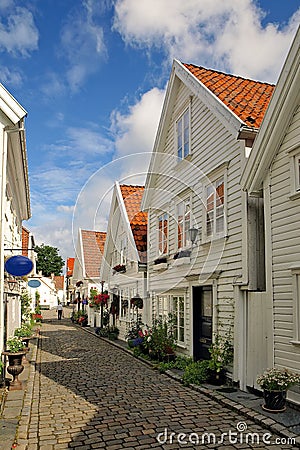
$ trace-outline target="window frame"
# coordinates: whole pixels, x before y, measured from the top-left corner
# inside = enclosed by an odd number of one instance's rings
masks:
[[[300,198],[300,147],[298,143],[297,145],[292,148],[287,153],[290,159],[290,193],[289,198],[290,200],[294,200],[298,198]]]
[[[175,339],[177,344],[181,345],[185,345],[186,335],[186,307],[185,309],[186,301],[185,294],[181,293],[179,294],[173,294],[169,297],[171,297],[172,312],[176,321],[174,324],[175,330]],[[183,321],[181,325],[181,317]],[[176,308],[173,307],[176,303]],[[180,339],[182,335],[183,339]],[[183,314],[183,317],[180,316]]]
[[[192,225],[192,202],[191,197],[189,197],[176,202],[175,207],[175,228],[176,226],[175,235],[176,235],[175,242],[176,247],[177,251],[183,250],[191,247],[192,244],[189,238],[189,234],[188,233]],[[182,204],[183,208],[183,212],[181,221],[182,225],[181,233],[178,233],[180,228],[179,213],[179,208]],[[186,215],[189,214],[189,224],[187,228]],[[188,204],[189,210],[188,214],[186,208]],[[180,239],[182,241],[180,246]],[[181,239],[179,235],[181,234]]]
[[[168,212],[163,212],[157,216],[157,255],[160,256],[168,255],[169,249],[169,232],[170,220],[170,216]],[[165,230],[165,226],[164,224],[165,220],[167,222],[166,227],[167,234],[165,235],[164,231],[160,233],[160,230]],[[164,225],[160,228],[160,222]]]
[[[293,338],[292,343],[300,345],[300,267],[293,267],[295,268],[291,268],[292,280],[292,284],[293,292],[292,296],[293,302]]]
[[[227,236],[227,232],[228,230],[227,225],[228,207],[227,200],[228,202],[227,183],[227,172],[228,162],[221,164],[221,166],[210,173],[203,183],[203,199],[202,197],[203,204],[202,227],[202,241],[203,243],[222,238]],[[223,228],[221,231],[217,231],[217,219],[222,216],[217,216],[218,201],[217,190],[217,182],[223,178],[223,215],[222,213],[223,221]],[[207,224],[207,218],[208,214],[207,209],[207,203],[208,195],[207,197],[208,188],[212,189],[212,194],[214,194],[213,207],[213,222],[212,233],[208,235]]]
[[[191,153],[191,106],[190,104],[180,113],[175,121],[175,143],[176,155],[179,162],[187,158]],[[187,154],[185,151],[185,137],[189,138],[187,142],[188,149]],[[185,117],[188,117],[188,122],[187,127],[185,127]],[[181,143],[180,141],[181,146],[179,148],[179,136],[181,136]],[[179,155],[179,150],[181,147],[181,155]],[[180,122],[181,124],[179,128]],[[185,134],[185,130],[187,130],[186,132]],[[180,134],[179,131],[177,131],[180,130]]]

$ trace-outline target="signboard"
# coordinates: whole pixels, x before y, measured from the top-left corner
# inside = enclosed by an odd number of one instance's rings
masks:
[[[27,275],[32,271],[33,267],[33,262],[28,258],[24,256],[18,255],[17,256],[13,256],[7,259],[5,263],[5,270],[10,274],[14,276],[23,276]]]

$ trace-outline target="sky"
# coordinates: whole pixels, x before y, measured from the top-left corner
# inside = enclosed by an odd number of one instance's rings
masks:
[[[122,0],[0,0],[0,81],[26,110],[26,136],[32,218],[23,225],[33,233],[37,245],[44,244],[57,247],[62,258],[74,257],[79,228],[101,231],[106,231],[111,195],[115,180],[125,184],[143,184],[154,142],[173,59],[275,84],[300,21],[300,0]]]

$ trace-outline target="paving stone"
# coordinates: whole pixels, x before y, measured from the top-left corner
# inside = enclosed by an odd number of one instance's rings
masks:
[[[36,357],[36,370],[28,384],[33,388],[33,401],[26,405],[20,429],[24,438],[26,426],[28,430],[28,450],[57,450],[71,448],[84,450],[102,448],[113,450],[162,448],[167,450],[196,448],[189,442],[183,446],[176,440],[181,433],[193,434],[213,433],[218,437],[230,430],[235,430],[238,422],[244,421],[251,432],[266,433],[274,421],[260,413],[253,415],[252,410],[231,400],[216,392],[213,399],[211,390],[199,387],[195,390],[186,387],[169,377],[161,375],[150,366],[135,358],[129,353],[75,326],[67,318],[59,322],[52,317],[51,321],[44,320],[42,331],[42,337]],[[231,449],[264,448],[254,444],[246,445],[242,442],[228,446],[226,442],[221,446],[222,450]],[[158,441],[159,432],[167,441],[163,444]],[[218,448],[212,443],[204,445],[207,448]],[[53,312],[44,312],[50,319]],[[276,428],[281,434],[285,429]],[[172,432],[175,438],[170,444]],[[283,449],[292,449],[287,444]],[[251,413],[256,422],[251,420]]]

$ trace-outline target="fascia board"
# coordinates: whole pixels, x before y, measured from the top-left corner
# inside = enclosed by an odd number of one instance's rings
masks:
[[[168,124],[170,120],[172,109],[171,109],[175,99],[175,88],[174,86],[176,78],[175,72],[176,60],[174,60],[172,65],[171,74],[168,82],[164,100],[162,110],[156,135],[151,158],[147,175],[145,184],[145,188],[144,193],[141,204],[141,210],[145,211],[149,208],[151,201],[151,195],[153,185],[154,187],[156,177],[155,173],[155,169],[159,163],[159,156],[160,150],[163,146],[165,138],[168,128]]]
[[[130,223],[125,205],[123,197],[121,191],[120,186],[118,182],[116,182],[116,192],[118,201],[120,208],[121,216],[125,225],[127,230],[127,234],[130,241],[133,249],[134,249],[134,253],[137,261],[139,261],[139,255],[136,246]]]
[[[113,192],[111,201],[109,217],[108,218],[107,231],[102,260],[103,261],[103,265],[105,264],[111,264],[111,252],[113,240],[112,238],[111,229],[112,218],[114,213],[115,208],[115,204],[117,200],[116,195],[116,186],[117,182],[115,182],[115,184]],[[101,277],[103,278],[105,267],[103,266],[103,272],[101,269]]]
[[[300,87],[300,71],[299,67],[300,57],[300,26],[297,33],[282,70],[258,134],[256,138],[248,160],[241,178],[241,183],[242,189],[253,195],[260,191],[262,187],[263,181],[276,154],[281,144],[292,114],[299,102],[300,96],[299,85]]]
[[[27,115],[27,112],[6,89],[0,82],[0,108],[13,124],[17,124],[17,122]]]
[[[86,278],[85,263],[84,256],[84,252],[82,234],[82,228],[79,228],[79,242],[80,254],[80,258],[78,258],[79,265],[81,265],[82,273],[82,278]]]
[[[175,70],[176,74],[181,81],[211,110],[225,127],[234,135],[237,133],[240,128],[244,123],[230,108],[226,105],[209,89],[197,78],[179,61],[175,60]]]

